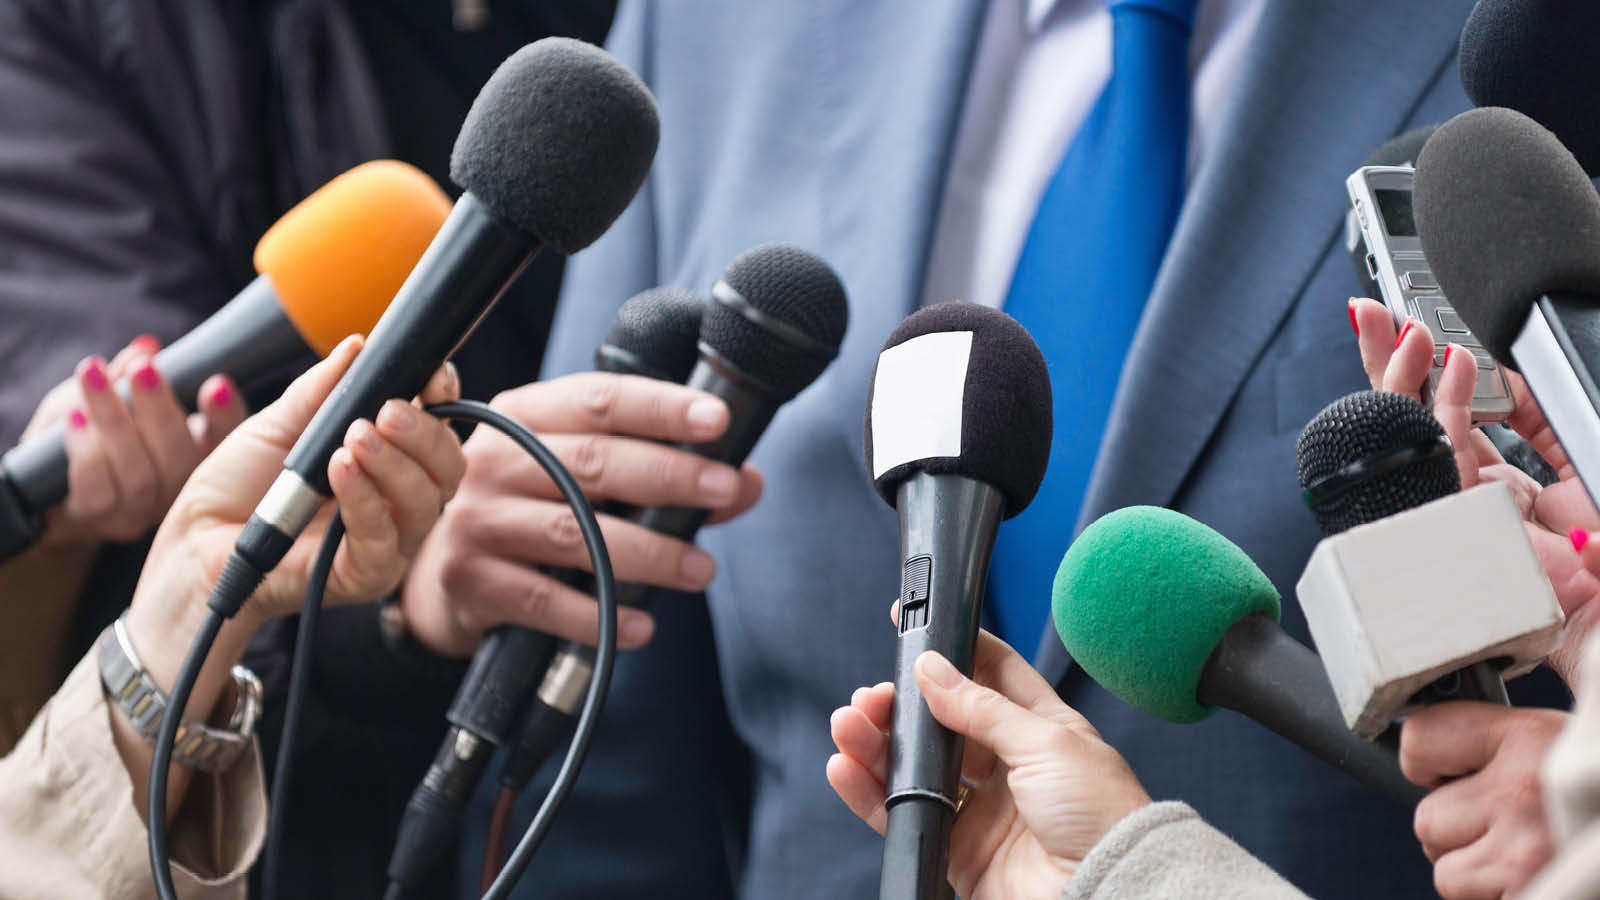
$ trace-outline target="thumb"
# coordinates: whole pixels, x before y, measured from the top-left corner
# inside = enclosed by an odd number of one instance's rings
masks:
[[[1065,724],[1046,718],[1015,703],[996,691],[978,684],[958,671],[946,658],[934,651],[926,651],[917,659],[914,669],[918,685],[934,717],[943,725],[990,750],[1007,766],[1014,769],[1043,755],[1054,756],[1062,753],[1064,741],[1081,740]]]
[[[327,356],[294,380],[278,399],[244,422],[239,430],[275,445],[281,445],[287,450],[299,437],[357,355],[364,343],[361,335],[351,335],[339,343]]]

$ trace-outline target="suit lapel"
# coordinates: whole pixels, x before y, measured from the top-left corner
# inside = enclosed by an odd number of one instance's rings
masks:
[[[1111,510],[1134,504],[1169,505],[1230,404],[1343,226],[1344,179],[1372,150],[1401,130],[1421,97],[1452,59],[1469,0],[1399,4],[1370,0],[1269,0],[1240,73],[1239,87],[1214,145],[1192,183],[1171,243],[1125,365],[1077,528]],[[1054,634],[1045,634],[1036,657],[1046,676],[1058,681],[1070,663]],[[1359,23],[1379,21],[1383,27],[1361,28]]]

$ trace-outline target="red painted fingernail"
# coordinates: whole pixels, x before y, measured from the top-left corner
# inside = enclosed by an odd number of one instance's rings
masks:
[[[87,387],[92,390],[98,391],[106,389],[109,383],[104,360],[100,357],[94,356],[87,359],[83,366],[83,379]]]
[[[151,363],[147,360],[138,367],[132,374],[132,379],[138,387],[147,390],[154,390],[160,385],[160,375]]]
[[[68,417],[68,421],[70,426],[75,429],[81,429],[87,426],[87,417],[81,409],[75,408],[70,411]]]
[[[145,355],[154,355],[160,350],[160,343],[153,335],[147,334],[142,334],[131,341],[130,346]]]
[[[1453,345],[1447,345],[1442,364],[1443,366],[1447,367],[1449,363],[1450,355],[1453,349]]]
[[[1357,323],[1356,313],[1354,307],[1354,298],[1347,303],[1351,327],[1354,333],[1359,339],[1359,327]]]
[[[1569,539],[1575,551],[1581,552],[1589,539],[1589,533],[1580,527],[1574,527],[1569,533]]]
[[[1413,324],[1413,320],[1408,318],[1398,335],[1393,349],[1397,349],[1400,347]]]
[[[213,406],[220,407],[228,405],[233,398],[233,393],[228,383],[224,382],[219,384],[212,392],[210,398]]]

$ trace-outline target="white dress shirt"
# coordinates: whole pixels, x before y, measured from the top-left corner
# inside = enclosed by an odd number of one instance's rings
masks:
[[[999,308],[1004,302],[1013,272],[1042,195],[1070,143],[1106,85],[1111,71],[1112,20],[1104,0],[991,0],[965,98],[951,164],[946,177],[923,296],[924,304],[960,299]],[[1236,82],[1243,56],[1266,0],[1200,0],[1190,47],[1191,115],[1187,168],[1192,177],[1210,144]]]

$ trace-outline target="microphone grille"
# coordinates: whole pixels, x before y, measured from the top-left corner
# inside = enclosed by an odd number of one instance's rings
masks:
[[[848,324],[848,307],[844,287],[832,269],[819,256],[792,245],[770,242],[745,251],[730,264],[714,288],[702,322],[701,341],[724,360],[785,399],[795,396],[817,378],[837,354]]]
[[[1415,399],[1395,393],[1364,391],[1345,396],[1323,409],[1302,431],[1296,444],[1299,479],[1312,512],[1325,534],[1331,535],[1401,512],[1460,491],[1459,474],[1443,430],[1429,410]]]
[[[670,288],[654,288],[633,296],[620,307],[604,344],[597,352],[597,365],[607,369],[610,357],[615,357],[630,369],[644,368],[636,373],[662,380],[680,383],[686,381],[699,358],[697,343],[705,304],[702,298],[692,291]]]

